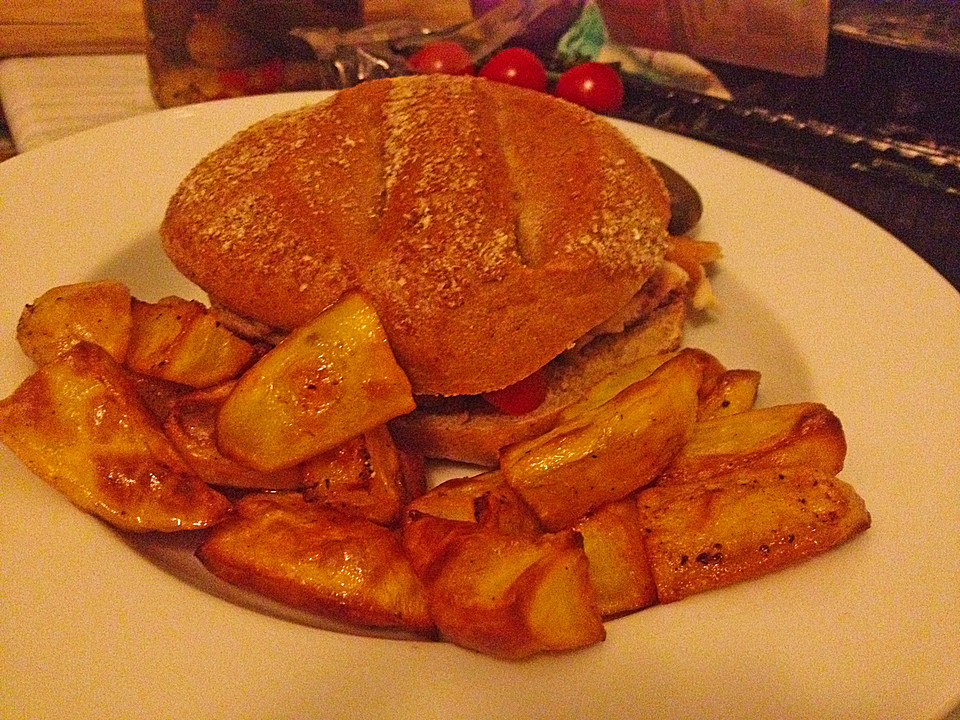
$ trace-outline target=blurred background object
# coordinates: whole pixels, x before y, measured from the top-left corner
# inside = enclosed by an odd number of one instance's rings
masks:
[[[709,2],[702,0],[598,0],[615,39],[624,44],[687,53],[700,59],[724,62],[797,75],[815,75],[823,72],[830,24],[830,8],[828,0],[809,0],[789,3],[782,0],[733,0]]]
[[[1,0],[0,5],[0,57],[48,54],[67,54],[97,52],[143,52],[146,42],[142,0],[14,0]]]
[[[818,188],[854,208],[899,238],[960,289],[960,22],[960,3],[943,0],[851,0],[834,4],[824,73],[806,78],[737,65],[704,61],[730,93],[731,99],[726,101],[627,77],[626,118],[692,137],[726,148],[780,170]]]
[[[304,26],[352,28],[362,24],[362,13],[359,0],[250,0],[243,2],[216,0],[143,0],[148,39],[147,54],[154,97],[162,108],[204,101],[268,92],[319,89],[322,85],[317,62],[309,45],[290,34],[294,28]]]
[[[960,56],[960,16],[956,0],[837,0],[834,4],[832,30],[837,36],[888,46],[934,53],[946,56]]]

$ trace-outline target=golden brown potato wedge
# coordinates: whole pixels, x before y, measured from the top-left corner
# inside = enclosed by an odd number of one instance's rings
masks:
[[[310,323],[296,330],[245,372],[219,412],[217,433],[220,450],[248,465],[266,471],[290,467],[319,454],[415,408],[408,379],[397,364],[376,312],[362,296],[350,293]]]
[[[132,320],[130,291],[122,283],[111,281],[100,281],[65,285],[50,289],[25,308],[18,323],[16,337],[26,355],[39,365],[47,364],[82,340],[101,346],[115,359],[122,362],[126,356],[131,336]]]
[[[58,489],[79,507],[122,529],[137,531],[168,531],[206,527],[219,521],[229,508],[228,500],[201,481],[178,454],[153,417],[142,406],[133,385],[119,364],[103,348],[83,341],[27,378],[11,396],[0,402],[0,437],[31,470]]]
[[[403,522],[403,546],[418,575],[423,575],[445,546],[449,538],[459,534],[472,532],[481,526],[489,532],[507,536],[524,536],[535,539],[545,533],[536,517],[517,494],[502,479],[495,470],[476,477],[480,482],[470,483],[473,478],[465,478],[448,481],[452,486],[447,493],[427,494],[405,508]],[[421,505],[420,500],[425,498],[426,502]]]
[[[197,550],[197,556],[210,571],[225,581],[259,593],[285,604],[341,621],[369,627],[393,628],[422,633],[431,631],[435,627],[428,611],[424,588],[403,553],[397,536],[386,528],[319,503],[306,501],[299,492],[248,494],[236,503],[233,515],[216,528]]]
[[[804,468],[775,469],[741,470],[715,480],[651,487],[640,492],[638,500],[644,539],[661,603],[671,602],[696,593],[763,575],[830,549],[868,528],[871,520],[863,501],[848,484],[827,473]]]
[[[815,403],[800,403],[757,409],[696,423],[691,430],[687,442],[658,479],[660,484],[697,481],[744,467],[786,467],[803,466],[833,474],[839,473],[843,466],[846,450],[845,438],[839,419],[823,405]]]
[[[194,388],[164,380],[132,372],[128,374],[144,407],[162,424],[178,401],[183,397],[195,391]]]
[[[220,407],[233,388],[234,382],[228,382],[212,388],[192,391],[173,402],[163,424],[165,433],[183,457],[200,477],[209,484],[227,487],[272,490],[297,489],[309,484],[300,466],[271,472],[262,472],[244,465],[220,453],[215,437],[216,421]]]
[[[255,351],[252,345],[236,336],[216,320],[201,303],[170,296],[152,304],[134,299],[132,304],[133,326],[131,342],[125,365],[135,372],[197,388],[206,388],[234,379],[253,362]]]
[[[658,368],[677,355],[681,351],[674,351],[644,357],[611,373],[589,388],[581,400],[563,409],[559,417],[558,424],[569,421],[586,411],[595,409],[610,400],[629,386],[647,378]],[[703,350],[688,347],[684,351],[699,362],[703,371],[703,376],[699,393],[703,396],[705,389],[713,386],[726,370],[717,358]]]
[[[424,456],[412,450],[402,448],[397,444],[401,469],[401,474],[404,485],[404,494],[405,502],[410,502],[423,495],[428,489],[427,471]]]
[[[582,535],[584,548],[589,562],[589,571],[591,582],[595,590],[599,609],[605,618],[645,608],[657,602],[657,592],[641,535],[640,517],[635,498],[631,497],[603,506],[580,521],[574,528]]]
[[[698,412],[698,421],[708,420],[751,410],[754,406],[761,376],[756,370],[727,370],[711,381],[705,383],[701,388]]]
[[[555,531],[569,527],[589,511],[621,498],[652,481],[668,464],[685,443],[696,414],[698,389],[702,380],[703,370],[695,352],[682,351],[645,379],[630,386],[602,406],[586,412],[537,438],[508,447],[501,455],[501,468],[507,480],[532,508],[548,530]]]
[[[570,530],[550,535],[504,535],[486,523],[464,522],[422,515],[407,525],[404,535],[404,545],[427,588],[430,610],[443,637],[459,645],[498,657],[518,659],[540,652],[571,650],[603,640],[605,633],[589,579],[588,564],[579,534]]]
[[[379,524],[390,525],[398,521],[403,507],[426,482],[423,465],[404,461],[386,426],[380,425],[304,463],[302,467],[304,483],[310,488],[305,494],[310,499],[359,515]],[[407,477],[411,471],[418,473],[417,477]]]
[[[502,534],[539,534],[544,531],[537,517],[513,488],[509,486],[499,471],[491,471],[476,476],[452,479],[441,483],[407,505],[405,516],[406,520],[423,514],[441,518],[466,522],[476,522],[487,507],[494,506],[496,510],[496,526]]]
[[[642,358],[626,367],[620,368],[606,376],[597,383],[589,388],[583,398],[563,409],[559,416],[558,424],[570,422],[585,412],[595,410],[612,399],[625,389],[647,378],[662,365],[677,355],[677,351],[658,354]]]

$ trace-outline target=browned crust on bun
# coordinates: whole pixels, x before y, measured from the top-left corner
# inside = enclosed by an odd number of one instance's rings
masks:
[[[202,160],[188,175],[171,200],[161,230],[165,251],[181,272],[208,292],[214,301],[237,314],[286,330],[307,322],[349,290],[362,290],[377,309],[399,362],[418,394],[450,395],[478,393],[506,386],[537,370],[626,303],[662,261],[670,203],[663,182],[651,163],[609,123],[581,108],[548,95],[471,77],[419,76],[362,83],[322,103],[260,121]]]

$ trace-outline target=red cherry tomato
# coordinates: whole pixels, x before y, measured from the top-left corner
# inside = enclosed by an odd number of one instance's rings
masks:
[[[614,112],[622,106],[624,94],[623,84],[618,72],[608,65],[596,62],[588,62],[570,68],[560,76],[554,91],[555,95],[598,112]]]
[[[271,93],[279,89],[283,82],[284,67],[282,59],[276,58],[259,65],[219,71],[218,76],[221,83],[231,90],[247,94]]]
[[[480,76],[491,80],[536,90],[541,92],[545,90],[547,83],[547,74],[544,66],[534,53],[524,48],[515,47],[503,50],[494,55],[480,70]]]
[[[251,75],[247,85],[247,91],[253,93],[272,93],[279,89],[283,83],[284,77],[284,67],[282,59],[276,58],[257,67]]]
[[[470,55],[462,46],[453,41],[437,41],[421,48],[407,59],[408,65],[416,72],[422,74],[434,74],[438,73],[456,75],[474,75],[474,69]]]
[[[502,412],[513,415],[520,415],[532,411],[541,405],[546,397],[547,387],[545,374],[540,370],[531,375],[503,389],[490,392],[483,394],[484,399]]]

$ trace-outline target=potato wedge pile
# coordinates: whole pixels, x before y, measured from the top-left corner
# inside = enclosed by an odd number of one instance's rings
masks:
[[[410,385],[396,361],[374,310],[361,295],[350,294],[274,346],[237,336],[203,304],[174,297],[145,303],[117,282],[92,282],[54,288],[26,307],[17,328],[18,343],[39,368],[0,404],[0,438],[28,467],[82,509],[127,532],[198,530],[196,555],[211,573],[231,583],[298,608],[362,627],[398,629],[507,659],[580,648],[603,640],[605,620],[771,572],[836,546],[869,527],[871,518],[858,494],[838,477],[847,450],[840,421],[825,406],[811,402],[754,409],[760,374],[726,367],[704,350],[687,349],[644,360],[602,382],[560,414],[557,425],[543,435],[502,450],[499,469],[427,487],[424,461],[393,442],[388,422],[414,408]],[[679,259],[695,254],[696,246],[675,251]]]

